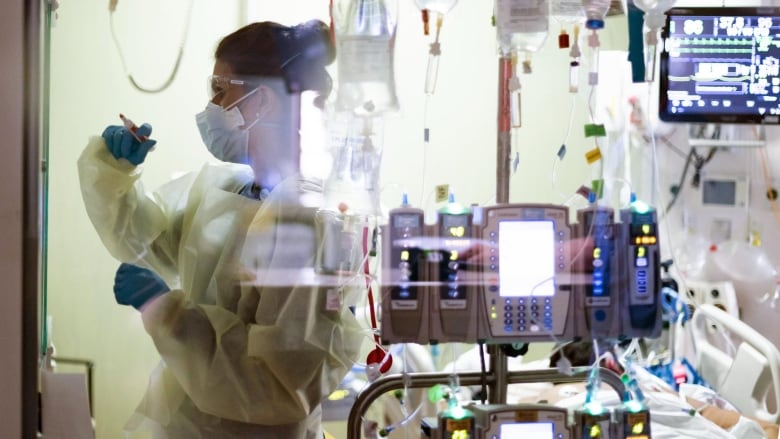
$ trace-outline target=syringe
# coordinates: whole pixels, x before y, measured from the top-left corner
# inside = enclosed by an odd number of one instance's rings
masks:
[[[148,140],[148,137],[143,135],[137,135],[137,131],[139,127],[131,120],[125,116],[120,112],[119,116],[122,121],[124,126],[138,142],[142,143]]]

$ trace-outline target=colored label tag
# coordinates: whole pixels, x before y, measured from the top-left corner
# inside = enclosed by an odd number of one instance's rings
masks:
[[[596,179],[598,180],[592,180],[592,191],[598,199],[602,198],[603,196],[604,185],[604,181],[600,179]]]
[[[558,39],[558,47],[562,49],[571,47],[570,46],[570,44],[569,35],[564,31],[559,34]]]
[[[588,164],[592,164],[602,158],[602,156],[599,148],[598,147],[586,152],[585,157]]]
[[[587,187],[583,185],[582,185],[577,189],[576,193],[580,195],[586,199],[590,199],[589,198],[591,192],[590,188]]]
[[[445,184],[446,185],[437,185],[435,189],[436,193],[436,202],[444,202],[448,200],[449,190],[449,185]]]
[[[561,161],[565,157],[567,149],[565,144],[562,144],[559,149],[557,153],[557,155]]]
[[[587,124],[584,126],[585,132],[585,137],[601,137],[606,136],[606,130],[603,124]]]

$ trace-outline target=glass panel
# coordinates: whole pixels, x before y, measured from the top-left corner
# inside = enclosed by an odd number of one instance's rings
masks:
[[[116,438],[142,420],[171,416],[171,429],[182,428],[184,418],[197,425],[218,423],[222,428],[258,434],[268,424],[296,424],[352,371],[366,379],[367,359],[377,357],[367,289],[379,300],[375,231],[388,207],[397,207],[405,200],[429,214],[439,208],[436,186],[446,184],[462,204],[491,205],[495,190],[496,74],[495,29],[474,20],[492,13],[487,2],[466,2],[449,12],[442,36],[449,51],[442,52],[436,96],[424,94],[428,46],[413,2],[398,2],[397,47],[404,54],[391,59],[400,111],[371,118],[337,117],[314,107],[315,74],[329,73],[338,88],[338,61],[299,71],[298,61],[319,54],[305,50],[318,33],[302,28],[296,44],[285,46],[287,56],[275,58],[262,54],[215,64],[215,51],[220,39],[251,21],[274,20],[290,25],[314,18],[329,22],[327,2],[293,1],[210,2],[139,0],[112,3],[113,13],[100,1],[64,2],[51,26],[50,86],[48,90],[46,263],[43,315],[52,322],[40,343],[54,346],[58,371],[83,371],[83,366],[66,360],[84,360],[94,367],[94,410],[97,438]],[[582,160],[553,161],[556,147],[564,140],[561,119],[582,126],[589,117],[584,104],[574,108],[567,86],[569,55],[556,53],[535,57],[536,72],[558,72],[563,81],[540,74],[524,80],[524,102],[539,102],[564,111],[564,118],[526,111],[523,131],[516,131],[513,157],[520,156],[512,198],[530,202],[565,202],[593,170]],[[440,352],[420,351],[442,367],[459,348],[444,346]],[[210,74],[227,79],[213,83],[211,92],[203,88]],[[300,101],[287,94],[296,87],[306,89]],[[567,142],[586,142],[576,127]],[[264,37],[268,41],[282,37],[274,27]],[[366,381],[350,382],[352,396]],[[248,70],[233,69],[250,61],[257,64]],[[417,392],[413,410],[426,400]],[[324,109],[332,110],[335,88]]]

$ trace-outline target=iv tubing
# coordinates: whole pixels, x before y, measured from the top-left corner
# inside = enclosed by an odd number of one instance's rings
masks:
[[[159,86],[152,88],[141,86],[129,71],[121,46],[114,27],[113,14],[114,10],[110,10],[109,17],[109,22],[111,34],[124,71],[131,85],[138,91],[146,93],[158,93],[163,91],[169,87],[173,82],[178,72],[181,62],[183,56],[184,48],[187,38],[191,21],[194,0],[190,0],[189,4],[187,8],[184,28],[181,39],[177,56],[171,72],[165,81]]]

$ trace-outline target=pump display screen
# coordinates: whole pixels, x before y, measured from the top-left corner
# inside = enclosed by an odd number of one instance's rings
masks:
[[[518,221],[507,220],[498,222],[499,238],[499,274],[500,296],[505,297],[540,296],[552,296],[555,292],[555,230],[553,221]]]
[[[719,7],[680,8],[667,10],[667,19],[663,34],[663,49],[660,56],[659,71],[660,98],[659,115],[662,120],[670,122],[733,123],[780,123],[780,8],[768,7],[743,7],[739,8]]]
[[[514,423],[512,424],[502,424],[500,430],[500,438],[503,439],[519,438],[528,439],[554,439],[554,423]]]
[[[458,238],[469,237],[465,235],[469,232],[469,225],[470,215],[441,215],[441,227],[444,236]]]
[[[398,228],[419,228],[421,225],[421,219],[420,215],[416,214],[398,214],[393,216],[393,227]]]

